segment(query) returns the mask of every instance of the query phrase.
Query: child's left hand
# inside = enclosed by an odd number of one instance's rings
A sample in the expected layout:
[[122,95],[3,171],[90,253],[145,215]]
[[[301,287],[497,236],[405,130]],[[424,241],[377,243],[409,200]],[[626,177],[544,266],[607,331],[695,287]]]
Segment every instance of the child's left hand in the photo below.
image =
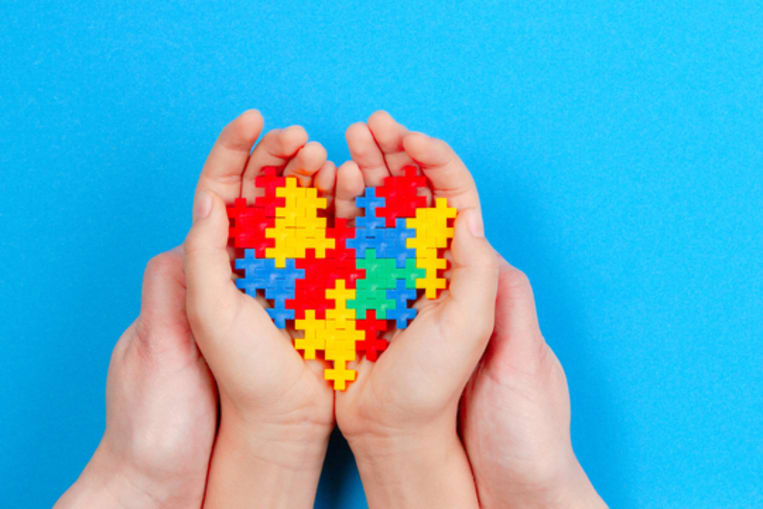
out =
[[386,350],[375,363],[364,358],[357,363],[358,378],[347,390],[336,394],[336,413],[338,425],[354,452],[370,505],[402,507],[466,507],[478,505],[469,465],[456,431],[456,417],[461,393],[482,353],[492,330],[498,270],[496,254],[484,236],[478,193],[471,175],[455,153],[444,142],[419,133],[409,133],[385,112],[377,112],[364,124],[354,124],[347,131],[348,144],[354,161],[339,167],[336,183],[335,209],[338,216],[350,216],[354,213],[353,198],[363,192],[363,186],[379,186],[387,175],[400,175],[402,166],[415,164],[420,167],[428,182],[430,197],[447,197],[449,205],[458,210],[451,250],[450,287],[436,300],[419,299],[418,315],[406,328],[395,332]]
[[58,501],[56,508],[87,507],[201,507],[217,418],[216,390],[209,371],[194,342],[185,314],[185,283],[182,247],[156,256],[148,263],[144,277],[140,315],[121,337],[113,351],[107,382],[106,401],[107,413],[105,433],[95,453],[78,480]]

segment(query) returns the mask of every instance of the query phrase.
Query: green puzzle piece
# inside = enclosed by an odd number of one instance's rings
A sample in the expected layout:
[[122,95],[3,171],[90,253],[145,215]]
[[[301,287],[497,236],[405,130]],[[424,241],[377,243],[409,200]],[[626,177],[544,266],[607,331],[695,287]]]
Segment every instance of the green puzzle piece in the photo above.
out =
[[375,249],[366,249],[364,258],[356,258],[356,267],[365,270],[365,278],[356,281],[356,298],[347,301],[347,309],[356,309],[356,319],[366,319],[366,310],[375,310],[377,319],[386,319],[386,310],[396,308],[395,300],[387,297],[387,290],[394,290],[398,279],[406,280],[406,288],[415,289],[416,279],[425,278],[425,270],[416,267],[416,259],[407,259],[405,268],[398,268],[394,259],[385,258],[377,259]]

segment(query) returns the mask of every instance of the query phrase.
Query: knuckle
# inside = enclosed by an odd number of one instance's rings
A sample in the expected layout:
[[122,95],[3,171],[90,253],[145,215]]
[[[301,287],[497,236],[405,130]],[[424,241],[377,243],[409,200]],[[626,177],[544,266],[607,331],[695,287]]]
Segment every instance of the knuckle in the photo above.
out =
[[144,273],[146,279],[151,279],[164,276],[173,271],[174,271],[177,265],[177,255],[172,252],[165,252],[151,258],[146,265]]
[[506,285],[511,288],[522,289],[528,289],[532,287],[528,276],[522,271],[510,265],[506,264],[505,269],[503,272],[503,277]]

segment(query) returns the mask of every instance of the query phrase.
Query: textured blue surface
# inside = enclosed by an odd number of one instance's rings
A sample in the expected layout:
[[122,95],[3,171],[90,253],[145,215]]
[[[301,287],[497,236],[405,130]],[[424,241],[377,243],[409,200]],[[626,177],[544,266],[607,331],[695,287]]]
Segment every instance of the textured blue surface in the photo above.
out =
[[[138,310],[141,273],[149,256],[180,243],[189,224],[192,193],[200,167],[220,128],[244,108],[260,107],[270,128],[301,122],[338,163],[348,157],[342,131],[378,108],[387,108],[408,126],[448,139],[474,172],[483,197],[489,235],[506,258],[529,274],[535,289],[543,331],[566,367],[572,396],[574,446],[599,492],[615,507],[734,507],[763,505],[763,357],[763,219],[763,11],[758,1],[596,2],[411,2],[397,9],[388,2],[322,6],[286,1],[264,6],[251,2],[45,2],[4,0],[0,5],[0,326],[2,389],[0,396],[0,482],[7,507],[44,507],[73,481],[97,443],[104,423],[104,383],[111,347]],[[337,439],[326,465],[318,507],[362,506],[362,493],[349,453]]]

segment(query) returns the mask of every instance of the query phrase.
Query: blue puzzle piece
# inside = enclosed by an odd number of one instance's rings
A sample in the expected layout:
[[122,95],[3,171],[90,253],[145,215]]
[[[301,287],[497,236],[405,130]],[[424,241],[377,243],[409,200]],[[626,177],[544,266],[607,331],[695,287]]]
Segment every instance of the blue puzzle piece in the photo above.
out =
[[365,210],[365,216],[372,217],[376,217],[376,208],[384,207],[387,200],[383,197],[376,197],[376,189],[373,187],[367,187],[364,196],[358,197],[356,199],[356,206]]
[[377,216],[376,209],[385,206],[386,200],[384,197],[377,197],[375,187],[367,187],[364,196],[356,197],[356,206],[364,210],[363,215],[356,218],[355,224],[357,228],[361,228],[369,230],[373,230],[385,227],[385,218]]
[[355,232],[355,237],[346,239],[346,246],[349,248],[355,249],[357,258],[366,258],[366,249],[375,249],[381,241],[381,239],[377,237],[379,230],[362,228],[357,228]]
[[240,270],[244,270],[245,274],[244,278],[237,279],[236,283],[239,288],[245,290],[246,293],[254,297],[258,289],[266,289],[273,285],[278,276],[275,266],[275,261],[271,259],[260,259],[256,258],[254,249],[246,249],[244,258],[235,259],[235,267]]
[[395,302],[395,309],[387,309],[386,314],[386,319],[392,319],[396,320],[396,326],[401,329],[406,328],[409,320],[415,319],[418,311],[414,308],[409,307],[408,302],[416,299],[417,294],[415,289],[406,288],[406,281],[399,278],[396,282],[396,289],[387,290],[387,297]]
[[305,278],[305,269],[296,269],[296,263],[295,259],[287,259],[284,268],[276,269],[278,277],[285,282],[284,288],[289,288],[293,291],[296,280]]
[[293,299],[295,295],[295,286],[293,282],[291,284],[287,279],[278,278],[270,285],[265,290],[265,299],[280,300]]
[[236,280],[236,286],[240,289],[244,290],[247,295],[256,296],[257,290],[266,288],[269,284],[269,277],[270,272],[267,269],[267,260],[255,258],[254,249],[246,249],[244,258],[239,258],[235,260],[235,265],[236,269],[245,271],[245,277]]
[[305,277],[305,270],[296,268],[295,259],[287,259],[284,268],[276,268],[274,259],[268,258],[264,259],[256,258],[254,249],[246,249],[243,258],[235,259],[235,267],[240,270],[244,270],[246,276],[236,280],[236,286],[252,297],[257,297],[257,290],[264,290],[266,299],[275,300],[275,306],[266,310],[280,328],[285,327],[285,319],[293,319],[294,311],[285,308],[285,300],[295,298],[295,280]]
[[364,215],[356,218],[356,227],[369,230],[375,230],[384,228],[386,223],[386,218],[382,217]]
[[278,299],[275,306],[271,308],[267,308],[266,310],[278,328],[286,328],[286,319],[294,319],[295,315],[295,311],[292,309],[285,309],[285,300]]
[[404,218],[397,218],[395,228],[385,228],[380,231],[382,238],[375,246],[378,258],[391,258],[395,259],[397,268],[405,268],[406,264],[406,259],[410,258],[415,259],[416,255],[415,249],[407,248],[406,239],[415,237],[415,230],[405,227],[406,221]]

